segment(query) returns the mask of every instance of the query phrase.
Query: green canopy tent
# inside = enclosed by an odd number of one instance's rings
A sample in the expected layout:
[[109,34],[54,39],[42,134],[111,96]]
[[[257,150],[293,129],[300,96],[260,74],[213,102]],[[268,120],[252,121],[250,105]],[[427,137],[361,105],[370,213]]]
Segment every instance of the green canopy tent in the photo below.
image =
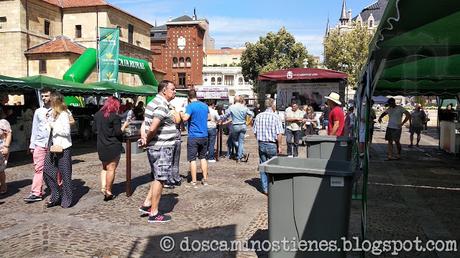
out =
[[433,1],[401,0],[389,0],[386,10],[370,46],[370,54],[362,77],[363,81],[363,89],[367,88],[375,95],[389,94],[394,95],[400,94],[409,95],[457,95],[460,89],[460,35],[456,28],[460,23],[460,1],[456,0]]
[[[146,96],[146,103],[148,103],[155,97],[158,92],[158,88],[156,86],[148,85],[132,86],[116,83],[106,81],[102,81],[100,82],[90,83],[90,85],[108,87],[113,89],[117,92],[123,95],[129,95]],[[176,92],[176,97],[187,97],[187,94],[178,92]]]
[[28,85],[23,79],[0,75],[0,88],[2,89],[6,89],[11,90],[20,89],[26,87],[31,89],[35,89],[37,88],[33,85]]
[[101,86],[102,85],[93,85],[67,81],[46,76],[42,75],[33,76],[21,78],[25,81],[27,85],[31,86],[37,89],[48,88],[54,89],[59,91],[67,95],[70,94],[83,94],[81,93],[88,94],[112,94],[115,92],[113,88]]
[[[420,95],[449,96],[458,96],[460,89],[460,35],[457,31],[460,20],[460,1],[456,0],[430,1],[410,0],[389,0],[383,16],[375,35],[370,45],[369,57],[363,71],[355,99],[357,103],[359,117],[363,114],[365,121],[369,121],[370,105],[362,105],[370,102],[372,95],[408,95],[413,96]],[[362,230],[363,238],[366,238],[367,218],[367,202],[368,156],[366,154],[363,161],[362,218]],[[366,133],[365,150],[368,155],[369,132],[369,124],[366,124]]]
[[96,87],[100,87],[112,89],[115,92],[117,92],[121,94],[131,95],[148,96],[155,95],[159,92],[157,92],[157,87],[156,87],[149,85],[131,86],[112,82],[104,81],[100,81],[102,82],[97,82],[88,84],[88,85]]

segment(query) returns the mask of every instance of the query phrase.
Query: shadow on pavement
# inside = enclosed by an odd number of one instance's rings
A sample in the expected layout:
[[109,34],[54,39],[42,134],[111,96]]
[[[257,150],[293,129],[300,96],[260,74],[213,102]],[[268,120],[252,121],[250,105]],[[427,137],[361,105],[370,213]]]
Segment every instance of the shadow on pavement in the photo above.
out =
[[86,162],[84,160],[78,159],[72,159],[72,165],[74,165],[79,163]]
[[12,167],[25,165],[27,164],[31,164],[33,160],[32,159],[32,153],[31,155],[29,151],[16,151],[18,152],[14,152],[10,153],[8,160],[8,168]]
[[72,206],[74,206],[78,203],[81,198],[89,192],[90,188],[88,186],[84,186],[86,182],[80,179],[75,179],[71,181],[74,189],[73,201]]
[[[139,186],[150,183],[152,180],[150,173],[144,175],[136,177],[131,180],[131,185],[132,193],[134,193]],[[123,181],[114,184],[112,190],[115,195],[118,195],[125,192],[126,182],[127,181]],[[115,176],[120,176],[124,177],[125,176],[119,173]]]
[[261,185],[261,181],[260,178],[254,178],[246,180],[245,179],[245,183],[255,188],[257,188],[255,189],[261,193],[263,193]]
[[[140,257],[144,258],[157,257],[208,257],[212,258],[217,257],[236,257],[236,251],[219,251],[219,247],[223,247],[228,250],[233,246],[231,242],[235,240],[236,230],[236,225],[232,224],[227,226],[208,228],[171,234],[166,234],[157,236],[153,236],[149,238],[147,245],[145,249]],[[138,246],[135,242],[127,256],[131,257]],[[165,247],[172,247],[171,251],[167,252],[162,249],[162,245]],[[210,247],[214,250],[216,246],[218,251],[212,251]],[[167,245],[173,243],[175,245]]]
[[162,195],[160,200],[159,207],[160,212],[165,213],[169,213],[173,211],[174,209],[174,208],[179,201],[177,197],[178,197],[178,194],[174,193],[172,193],[168,194]]
[[31,179],[24,179],[22,180],[10,182],[7,182],[7,193],[0,195],[0,199],[3,199],[14,195],[19,192],[20,192],[20,189],[25,187],[31,185],[32,181]]
[[[268,229],[258,229],[248,241],[249,243],[252,242],[256,241],[262,243],[269,240],[269,236]],[[268,257],[268,252],[264,251],[261,247],[260,249],[256,250],[255,251],[258,257]]]
[[[32,154],[28,151],[17,151],[10,153],[8,160],[8,167],[23,166],[21,165],[31,164],[33,161]],[[74,140],[73,142],[72,151],[72,155],[73,157],[79,155],[81,155],[89,153],[97,152],[96,147],[96,142],[95,140],[91,141],[84,141],[86,142]],[[76,161],[73,161],[73,164],[79,163],[77,159]]]

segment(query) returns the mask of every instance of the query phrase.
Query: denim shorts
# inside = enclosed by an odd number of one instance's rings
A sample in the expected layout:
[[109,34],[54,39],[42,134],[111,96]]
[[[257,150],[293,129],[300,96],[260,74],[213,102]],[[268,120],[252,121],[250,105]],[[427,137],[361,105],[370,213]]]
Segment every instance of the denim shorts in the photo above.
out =
[[188,138],[187,145],[187,159],[190,163],[190,161],[195,161],[197,157],[200,159],[206,159],[207,153],[208,139],[207,137],[205,138]]
[[160,181],[167,181],[169,177],[171,177],[173,169],[173,164],[174,146],[169,146],[167,147],[162,147],[159,149],[147,148],[147,154],[151,169],[151,175],[153,180]]

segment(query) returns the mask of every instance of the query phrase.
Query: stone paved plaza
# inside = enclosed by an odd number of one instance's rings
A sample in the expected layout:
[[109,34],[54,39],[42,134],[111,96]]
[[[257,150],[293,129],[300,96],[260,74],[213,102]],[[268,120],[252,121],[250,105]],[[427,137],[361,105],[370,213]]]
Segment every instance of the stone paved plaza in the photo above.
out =
[[[73,177],[77,203],[67,210],[59,207],[44,208],[44,201],[26,205],[22,199],[29,193],[33,171],[30,156],[14,157],[7,171],[9,194],[0,198],[0,257],[251,257],[266,257],[265,252],[181,252],[178,245],[197,240],[266,240],[268,236],[267,197],[259,192],[259,176],[257,169],[258,159],[256,141],[249,130],[245,146],[250,154],[249,163],[239,163],[224,159],[210,165],[210,185],[191,188],[186,184],[171,190],[164,190],[159,209],[172,215],[173,221],[165,224],[148,224],[146,217],[140,215],[137,209],[146,195],[150,178],[146,153],[133,154],[133,195],[127,198],[124,192],[125,161],[123,157],[118,170],[115,186],[116,199],[110,202],[102,202],[103,197],[98,189],[100,164],[93,146],[79,144],[74,148],[73,164]],[[460,225],[457,221],[460,210],[460,163],[458,157],[447,155],[437,150],[435,134],[424,135],[420,148],[407,149],[408,133],[403,134],[403,160],[383,162],[385,156],[384,133],[377,131],[374,138],[374,144],[371,151],[372,159],[369,182],[368,225],[368,239],[374,240],[393,239],[414,239],[418,236],[422,239],[460,239]],[[359,236],[360,226],[361,202],[353,200],[349,236]],[[161,251],[159,241],[166,236],[170,236],[177,242],[173,252],[166,253]],[[410,253],[399,253],[399,257],[448,257],[446,253]],[[187,177],[188,169],[185,151],[182,151],[181,174]],[[350,257],[357,257],[358,253],[350,253]],[[306,155],[303,146],[300,156]],[[460,257],[458,252],[450,257]]]

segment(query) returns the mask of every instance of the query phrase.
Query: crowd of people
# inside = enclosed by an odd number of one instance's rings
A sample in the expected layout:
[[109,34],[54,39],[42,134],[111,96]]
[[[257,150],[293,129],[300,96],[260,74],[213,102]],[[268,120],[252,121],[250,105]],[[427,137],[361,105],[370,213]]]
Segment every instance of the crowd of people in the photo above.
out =
[[[357,123],[354,107],[350,106],[345,114],[339,93],[333,92],[325,97],[326,103],[322,116],[322,126],[312,106],[302,106],[294,99],[284,113],[285,126],[276,109],[275,99],[269,98],[265,100],[265,111],[258,107],[252,112],[247,106],[243,97],[236,96],[232,105],[225,110],[219,110],[212,101],[207,104],[197,99],[196,91],[192,89],[188,93],[188,103],[179,107],[171,104],[177,93],[173,82],[165,80],[159,83],[157,96],[144,107],[144,102],[139,102],[135,107],[130,103],[122,106],[119,99],[115,97],[108,97],[101,108],[94,115],[93,131],[97,136],[97,151],[102,168],[100,172],[100,189],[104,201],[111,201],[116,197],[112,190],[117,168],[122,152],[123,133],[133,120],[143,120],[138,145],[146,150],[152,178],[151,184],[139,211],[148,216],[148,223],[159,223],[171,220],[171,216],[161,213],[158,208],[163,188],[173,188],[182,184],[182,179],[179,169],[181,146],[181,128],[185,122],[187,126],[187,157],[191,179],[186,186],[198,189],[198,158],[202,175],[200,183],[204,188],[209,185],[208,163],[216,162],[216,138],[219,125],[228,128],[227,153],[226,157],[235,159],[237,163],[248,161],[249,154],[245,154],[244,143],[248,129],[251,125],[258,144],[259,163],[262,163],[281,153],[282,135],[286,137],[287,157],[297,157],[301,135],[317,134],[320,126],[326,129],[327,135],[355,137],[354,125],[360,124],[357,137],[360,143],[359,150],[363,154],[366,123],[370,125],[369,135],[371,140],[376,115],[373,109],[367,119],[363,112]],[[74,204],[72,182],[72,143],[70,126],[75,122],[70,111],[65,107],[63,94],[44,88],[41,92],[42,106],[34,111],[29,149],[33,156],[34,172],[30,193],[23,201],[30,203],[43,200],[45,183],[50,191],[50,199],[45,203],[46,207],[61,206],[66,209]],[[410,113],[400,106],[391,97],[388,101],[388,107],[379,117],[379,122],[388,114],[389,120],[385,138],[388,142],[388,160],[399,159],[401,154],[401,128],[406,122],[410,122],[410,140],[413,147],[413,135],[417,133],[416,146],[420,143],[420,134],[427,117],[419,105]],[[6,193],[5,174],[12,134],[11,127],[7,120],[0,118],[0,193]],[[262,193],[268,195],[268,180],[265,171],[260,171]],[[0,115],[4,116],[5,112],[0,109]],[[396,153],[393,149],[393,142],[396,146]]]

